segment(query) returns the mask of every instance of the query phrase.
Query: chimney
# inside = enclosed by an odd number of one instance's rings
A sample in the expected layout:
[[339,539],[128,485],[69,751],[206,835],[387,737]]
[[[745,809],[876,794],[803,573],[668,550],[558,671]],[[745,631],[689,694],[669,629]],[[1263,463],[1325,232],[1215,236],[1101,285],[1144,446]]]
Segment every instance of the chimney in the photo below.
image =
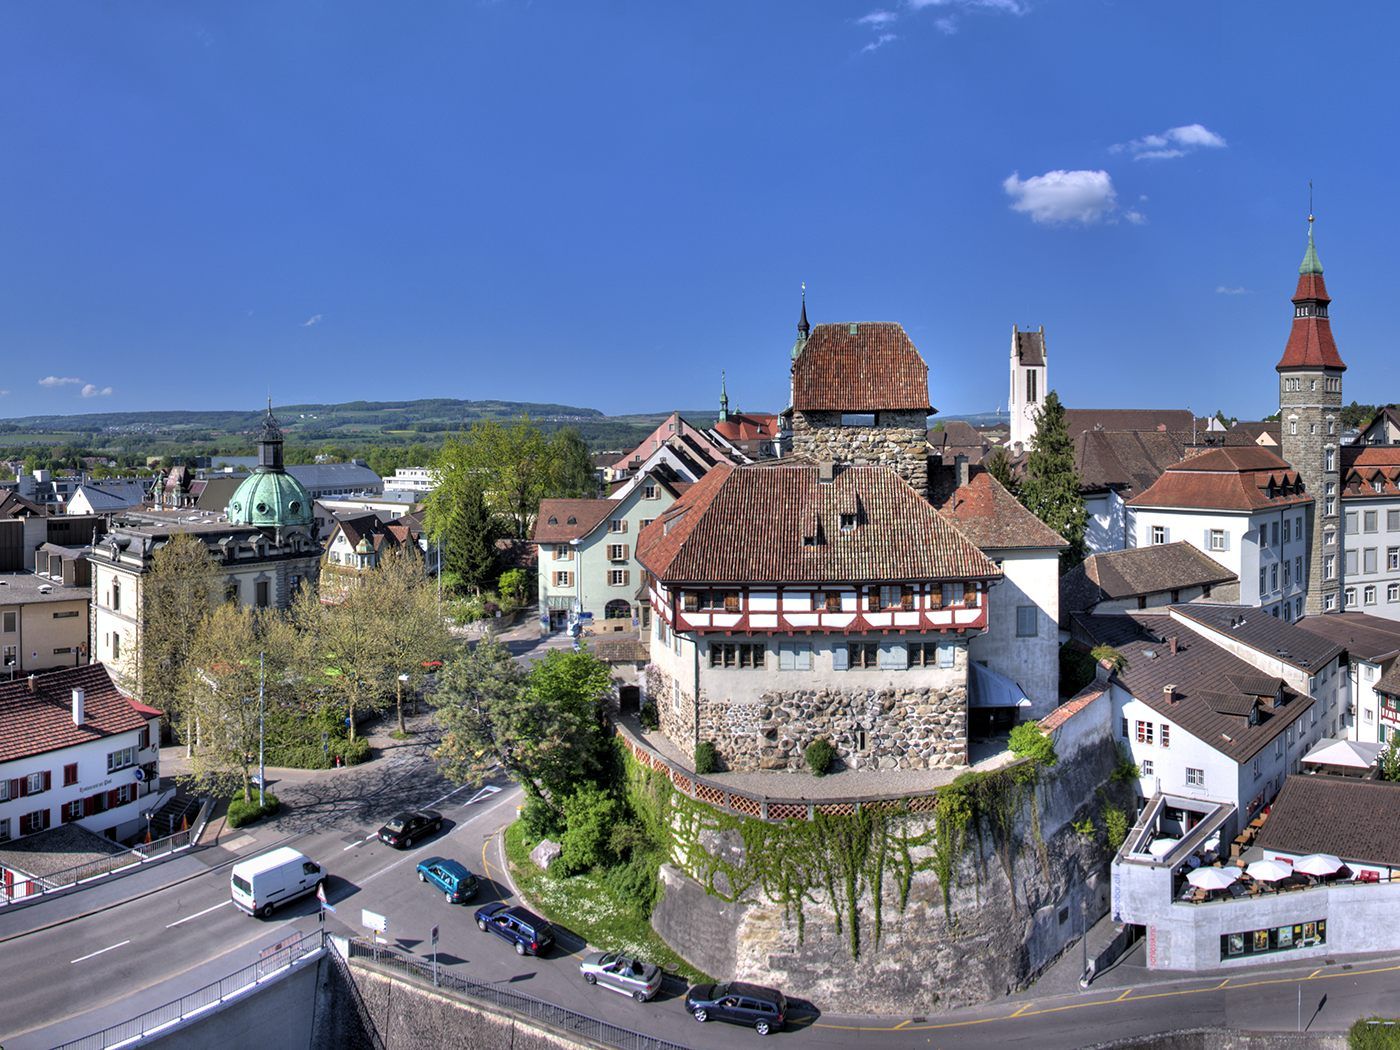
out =
[[825,483],[830,483],[834,477],[834,461],[830,460],[822,460],[819,464],[819,481]]
[[37,694],[37,683],[35,674],[30,674],[27,679],[28,687],[30,694]]
[[1175,701],[1176,684],[1166,684],[1163,688],[1163,693],[1165,701],[1169,704],[1173,704]]
[[85,718],[85,693],[83,688],[74,688],[72,691],[72,716],[74,724],[80,726],[84,724]]
[[955,458],[956,481],[959,488],[967,484],[969,479],[969,463],[967,455],[958,454]]
[[1178,636],[1173,635],[1168,638],[1168,646],[1170,655],[1174,656],[1178,654],[1179,648]]

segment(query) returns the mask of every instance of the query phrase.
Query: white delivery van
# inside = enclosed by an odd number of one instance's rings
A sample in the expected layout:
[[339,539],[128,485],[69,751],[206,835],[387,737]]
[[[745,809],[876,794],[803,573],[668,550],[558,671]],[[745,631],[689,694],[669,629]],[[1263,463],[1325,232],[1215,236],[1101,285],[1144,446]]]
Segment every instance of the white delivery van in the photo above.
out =
[[249,914],[269,918],[276,906],[314,892],[325,877],[321,866],[291,847],[282,847],[235,864],[231,873],[231,899],[239,909]]

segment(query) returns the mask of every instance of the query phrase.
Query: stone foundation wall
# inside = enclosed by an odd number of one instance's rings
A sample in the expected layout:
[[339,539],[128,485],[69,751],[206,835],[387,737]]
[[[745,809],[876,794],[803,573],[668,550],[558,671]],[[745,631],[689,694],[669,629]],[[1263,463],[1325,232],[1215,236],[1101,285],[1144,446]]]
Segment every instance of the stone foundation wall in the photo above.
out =
[[[1069,822],[1089,816],[1102,828],[1100,786],[1112,797],[1123,792],[1108,780],[1119,759],[1116,746],[1106,736],[1045,773],[1035,795],[1043,846],[1036,844],[1029,805],[1022,810],[1011,844],[1003,851],[990,833],[968,832],[966,848],[954,875],[948,919],[928,848],[912,850],[915,867],[905,907],[901,911],[896,877],[885,877],[878,944],[874,932],[874,903],[867,891],[861,900],[861,955],[852,959],[849,923],[823,891],[804,907],[805,923],[801,939],[793,912],[754,888],[732,905],[709,893],[681,869],[703,870],[705,858],[677,857],[677,866],[663,869],[664,897],[652,916],[653,926],[679,953],[709,973],[781,987],[788,995],[822,1003],[841,1002],[843,1011],[905,1015],[977,1004],[1023,988],[1078,940],[1082,929],[1106,914],[1109,899],[1108,852],[1102,841],[1077,834]],[[741,861],[745,842],[736,831],[702,837],[698,846],[731,866]],[[910,817],[906,829],[911,836],[930,829],[932,817]],[[716,944],[715,929],[728,930],[729,937]]]
[[928,447],[925,414],[917,412],[879,412],[877,426],[841,426],[841,413],[793,411],[792,420],[792,453],[818,462],[826,460],[844,464],[876,464],[895,468],[922,496],[928,494]]
[[[699,739],[715,744],[723,771],[785,770],[806,771],[804,752],[809,743],[823,737],[836,748],[840,763],[849,769],[876,770],[958,768],[967,765],[967,700],[965,650],[958,650],[963,672],[947,687],[898,688],[888,685],[866,688],[844,688],[814,680],[807,689],[767,689],[756,700],[739,702],[726,698],[713,698],[702,690],[699,706]],[[659,669],[654,675],[662,686],[658,703],[661,729],[687,755],[695,745],[695,705],[682,684],[680,705],[674,704],[675,681]]]

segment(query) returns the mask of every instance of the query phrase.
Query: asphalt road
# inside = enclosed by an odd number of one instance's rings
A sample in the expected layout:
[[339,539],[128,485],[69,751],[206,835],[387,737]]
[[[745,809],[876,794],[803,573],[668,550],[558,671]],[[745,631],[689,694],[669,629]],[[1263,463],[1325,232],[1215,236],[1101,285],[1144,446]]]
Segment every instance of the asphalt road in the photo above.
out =
[[[439,965],[478,981],[499,982],[515,990],[697,1049],[756,1044],[756,1033],[717,1023],[698,1025],[682,1009],[683,985],[672,981],[654,1002],[643,1005],[581,981],[574,954],[557,948],[547,959],[518,958],[507,943],[475,929],[473,908],[491,898],[515,900],[503,872],[500,833],[514,818],[520,789],[503,782],[455,789],[437,776],[428,758],[432,734],[423,734],[367,767],[273,787],[289,804],[287,813],[254,836],[226,830],[219,846],[62,898],[0,914],[0,958],[6,978],[0,998],[0,1043],[8,1050],[50,1047],[166,1002],[256,960],[259,950],[295,932],[317,928],[315,899],[300,901],[266,921],[247,917],[229,904],[228,871],[235,860],[285,842],[322,862],[330,874],[328,930],[362,935],[361,908],[389,917],[388,942],[402,950],[427,956],[429,928],[440,926]],[[1296,1028],[1301,989],[1304,1022],[1314,1030],[1345,1028],[1354,1018],[1373,1013],[1400,1016],[1400,959],[1243,971],[1164,983],[1140,971],[1124,979],[1142,979],[1139,987],[1096,987],[1085,993],[1036,999],[1033,992],[983,1007],[930,1017],[844,1017],[838,1003],[819,1003],[776,1038],[809,1047],[1075,1047],[1113,1038],[1209,1024],[1271,1031]],[[476,902],[453,907],[415,877],[416,861],[434,854],[454,857],[485,877]],[[398,809],[436,807],[448,818],[443,833],[406,851],[393,851],[372,837],[379,824]],[[581,945],[564,933],[565,949]],[[540,649],[522,644],[525,659]]]

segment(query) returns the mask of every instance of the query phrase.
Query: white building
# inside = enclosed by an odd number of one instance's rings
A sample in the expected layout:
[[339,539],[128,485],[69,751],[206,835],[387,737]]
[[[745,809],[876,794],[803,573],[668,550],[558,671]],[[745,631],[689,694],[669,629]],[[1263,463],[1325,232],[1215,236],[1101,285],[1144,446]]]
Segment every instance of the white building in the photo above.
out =
[[1018,445],[1028,451],[1036,431],[1036,419],[1046,395],[1047,351],[1043,325],[1034,331],[1022,331],[1014,324],[1010,350],[1010,387],[1008,405],[1010,419],[1009,442],[1013,449]]
[[1347,612],[1307,617],[1297,622],[1298,627],[1345,647],[1348,658],[1348,716],[1344,734],[1355,741],[1386,744],[1394,733],[1400,732],[1400,710],[1389,704],[1379,691],[1388,674],[1400,673],[1400,622],[1360,612]]
[[[137,835],[145,831],[143,812],[158,807],[162,799],[150,798],[159,780],[159,712],[126,696],[115,687],[104,665],[91,664],[0,684],[0,842],[19,838],[73,822],[113,839]],[[5,889],[14,892],[14,873],[4,872]]]
[[1270,615],[1292,620],[1302,617],[1307,586],[1308,538],[1314,499],[1304,492],[1298,474],[1273,452],[1260,446],[1215,448],[1193,456],[1167,469],[1155,483],[1127,503],[1132,515],[1134,546],[1143,547],[1182,540],[1196,546],[1239,577],[1239,603],[1263,607]]
[[388,478],[384,479],[384,489],[389,490],[407,491],[426,495],[434,491],[439,486],[439,470],[428,467],[400,467]]
[[[1344,468],[1341,494],[1344,525],[1344,608],[1400,621],[1400,447],[1394,444],[1342,449]],[[1324,537],[1335,554],[1336,537],[1328,532]]]

